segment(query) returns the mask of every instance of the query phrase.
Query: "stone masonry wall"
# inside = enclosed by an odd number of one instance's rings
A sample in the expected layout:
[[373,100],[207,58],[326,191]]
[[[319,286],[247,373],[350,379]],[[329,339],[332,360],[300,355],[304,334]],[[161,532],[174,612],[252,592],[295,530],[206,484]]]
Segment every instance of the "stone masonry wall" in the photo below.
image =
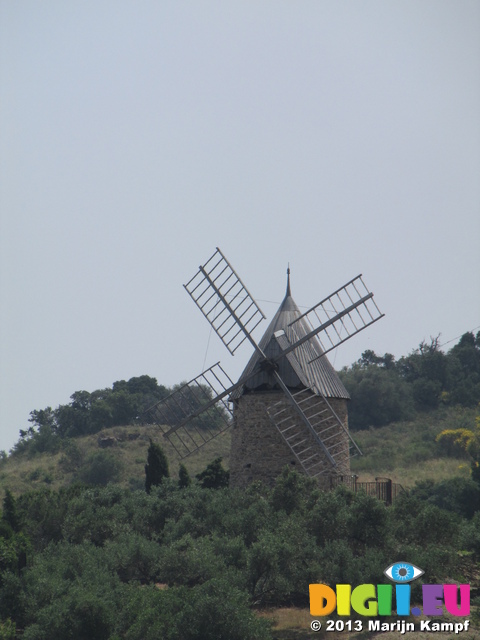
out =
[[[288,407],[289,414],[296,415],[282,392],[274,391],[270,392],[256,392],[244,395],[235,403],[230,462],[230,487],[245,488],[251,481],[261,481],[271,487],[286,465],[293,467],[299,472],[303,472],[302,467],[277,429],[270,419],[266,410],[267,406],[280,402]],[[343,399],[329,399],[329,403],[348,429],[347,401]],[[349,455],[336,459],[338,467],[331,472],[347,476],[350,472]],[[335,433],[333,440],[346,443],[348,436],[339,428]],[[318,479],[320,486],[327,488],[330,484],[330,478],[323,476]],[[315,448],[322,451],[317,442],[310,436]],[[304,392],[315,399],[309,390]]]

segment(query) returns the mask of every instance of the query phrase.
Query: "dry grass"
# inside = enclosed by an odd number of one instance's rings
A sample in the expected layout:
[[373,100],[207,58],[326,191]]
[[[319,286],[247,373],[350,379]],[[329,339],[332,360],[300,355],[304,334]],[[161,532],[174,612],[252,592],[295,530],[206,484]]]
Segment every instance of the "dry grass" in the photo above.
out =
[[419,414],[415,421],[393,423],[387,426],[357,432],[353,434],[364,455],[352,459],[351,469],[363,480],[373,480],[375,476],[388,477],[406,487],[411,487],[418,481],[430,480],[437,481],[456,476],[469,477],[469,463],[467,459],[460,459],[441,457],[442,453],[436,441],[436,437],[443,429],[451,429],[473,427],[475,420],[475,410],[451,407],[424,414]]
[[[143,488],[145,476],[144,466],[147,460],[147,452],[150,438],[161,445],[168,458],[171,477],[178,477],[179,463],[183,462],[192,477],[200,472],[216,457],[222,457],[224,466],[228,468],[230,448],[230,433],[225,433],[208,443],[194,454],[181,461],[172,446],[165,440],[157,427],[149,425],[143,426],[114,427],[85,437],[75,439],[75,443],[81,451],[84,460],[94,453],[101,450],[110,452],[121,460],[122,468],[119,484],[127,488]],[[25,454],[11,456],[5,461],[0,463],[0,490],[10,489],[15,496],[26,491],[43,487],[55,489],[68,485],[76,479],[75,471],[67,469],[62,462],[64,451],[54,454],[48,453],[31,455]],[[114,445],[103,450],[99,447],[99,438],[113,436],[116,440]]]
[[10,458],[1,464],[0,471],[0,487],[3,489],[9,489],[16,495],[40,486],[49,486],[53,488],[57,488],[63,485],[64,475],[60,470],[58,464],[60,458],[60,454],[50,455],[44,454],[29,458],[23,456],[20,458]]
[[310,615],[309,609],[290,607],[286,607],[284,608],[277,608],[259,611],[258,614],[260,617],[267,618],[272,624],[272,629],[277,630],[310,629],[311,620],[318,619]]
[[[436,455],[435,437],[442,429],[466,427],[474,420],[475,410],[449,408],[435,413],[422,415],[414,422],[394,423],[389,426],[353,433],[365,456],[352,459],[352,472],[357,474],[361,481],[373,480],[377,476],[387,477],[407,488],[411,487],[418,481],[430,480],[437,481],[456,476],[469,477],[469,465],[467,460],[431,457]],[[158,427],[151,425],[108,428],[99,433],[74,440],[85,459],[100,449],[98,439],[105,436],[115,436],[115,445],[105,450],[118,457],[122,464],[122,471],[119,483],[124,487],[141,488],[144,482],[144,467],[150,438],[160,443],[168,458],[171,477],[177,477],[180,461],[174,449],[163,437]],[[64,454],[60,452],[56,454],[37,454],[31,457],[27,454],[18,455],[0,463],[0,490],[8,488],[16,495],[31,489],[48,486],[54,489],[67,485],[75,479],[75,473],[60,463]],[[231,436],[228,430],[183,461],[191,476],[198,474],[216,457],[222,457],[224,466],[229,468],[229,460]]]
[[[380,636],[378,632],[368,631],[368,625],[369,619],[359,617],[363,624],[363,630],[359,632],[345,630],[341,632],[326,630],[326,618],[319,618],[310,615],[309,609],[292,607],[290,608],[276,608],[256,612],[259,616],[267,619],[272,623],[273,638],[291,639],[295,638],[309,640],[313,638],[319,639],[327,637],[333,640],[366,640]],[[416,631],[410,631],[404,635],[410,640],[423,640],[433,634],[420,630],[420,618],[409,617],[405,622],[414,622]],[[473,626],[471,617],[469,630],[461,632],[461,636],[467,640],[480,640],[480,630],[477,626]],[[379,633],[384,640],[395,640],[401,636],[400,631],[384,631]],[[440,640],[449,640],[455,636],[454,632],[443,631],[434,632],[434,637]],[[443,622],[464,622],[465,618],[457,619],[447,614],[436,620]],[[320,620],[322,624],[322,630],[316,633],[312,632],[310,626],[312,620]],[[392,622],[396,619],[392,618],[388,622]]]
[[413,487],[415,483],[427,480],[432,480],[436,482],[456,476],[467,478],[470,476],[470,467],[466,461],[452,458],[436,458],[419,463],[406,467],[399,467],[392,470],[375,470],[375,473],[363,473],[359,474],[360,481],[370,481],[374,480],[376,476],[392,478],[393,482],[399,483],[405,488]]

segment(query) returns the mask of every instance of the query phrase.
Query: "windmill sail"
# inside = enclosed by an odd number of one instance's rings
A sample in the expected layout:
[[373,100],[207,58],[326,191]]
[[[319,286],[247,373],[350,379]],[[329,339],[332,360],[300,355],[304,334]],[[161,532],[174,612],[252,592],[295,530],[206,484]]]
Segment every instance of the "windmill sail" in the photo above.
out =
[[183,459],[229,428],[231,424],[232,412],[227,399],[230,389],[235,385],[220,365],[217,363],[189,382],[182,385],[166,398],[148,409],[145,414],[146,419],[159,425],[165,438],[170,442],[179,456]]
[[[321,357],[384,316],[380,311],[373,299],[373,293],[370,293],[363,281],[361,275],[359,275],[293,321],[289,326],[292,336],[290,340],[291,344],[288,350],[292,351],[315,335],[320,344],[322,352],[312,357],[311,362]],[[312,330],[305,335],[301,335],[298,331],[298,327],[301,321],[308,323]]]
[[[287,388],[283,390],[294,411],[282,400],[266,408],[268,415],[306,473],[312,477],[334,472],[342,473],[343,469],[339,468],[344,460],[350,457],[351,453],[356,454],[361,452],[340,418],[316,384],[313,375],[309,376],[307,371],[308,386],[312,393],[304,390],[291,394]],[[283,353],[288,351],[289,343],[285,333],[280,330],[274,334]],[[292,352],[287,352],[286,357],[295,371],[302,372],[302,367]]]
[[184,287],[197,305],[229,351],[232,355],[247,338],[256,347],[251,334],[254,329],[265,317],[260,309],[219,248],[204,265],[199,267],[199,271]]
[[[291,411],[289,406],[282,401],[276,403],[267,408],[269,417],[307,474],[312,477],[341,471],[338,467],[338,461],[347,458],[349,451],[349,438],[339,437],[339,433],[346,432],[344,428],[339,431],[339,421],[328,402],[325,398],[300,391],[291,395],[296,407],[295,413]],[[304,418],[299,418],[300,411]]]

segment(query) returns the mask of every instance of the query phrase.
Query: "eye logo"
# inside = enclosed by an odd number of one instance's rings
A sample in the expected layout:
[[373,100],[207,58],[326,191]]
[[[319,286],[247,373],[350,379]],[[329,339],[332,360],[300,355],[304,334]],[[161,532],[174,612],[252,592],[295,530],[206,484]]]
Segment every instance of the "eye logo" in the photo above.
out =
[[384,570],[384,574],[391,580],[398,583],[407,583],[419,577],[424,574],[424,571],[412,564],[406,562],[398,561],[389,566]]

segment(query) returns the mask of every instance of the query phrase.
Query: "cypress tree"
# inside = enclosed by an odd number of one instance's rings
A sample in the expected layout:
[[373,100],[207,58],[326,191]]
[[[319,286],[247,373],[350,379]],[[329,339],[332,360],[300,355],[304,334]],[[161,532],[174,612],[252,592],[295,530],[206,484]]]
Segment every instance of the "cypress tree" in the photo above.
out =
[[3,501],[3,511],[2,518],[11,528],[15,532],[19,532],[19,521],[16,508],[16,502],[14,497],[8,488],[5,493],[5,497]]
[[191,478],[189,474],[187,469],[184,464],[180,464],[179,471],[179,479],[178,484],[180,488],[185,488],[191,485]]

